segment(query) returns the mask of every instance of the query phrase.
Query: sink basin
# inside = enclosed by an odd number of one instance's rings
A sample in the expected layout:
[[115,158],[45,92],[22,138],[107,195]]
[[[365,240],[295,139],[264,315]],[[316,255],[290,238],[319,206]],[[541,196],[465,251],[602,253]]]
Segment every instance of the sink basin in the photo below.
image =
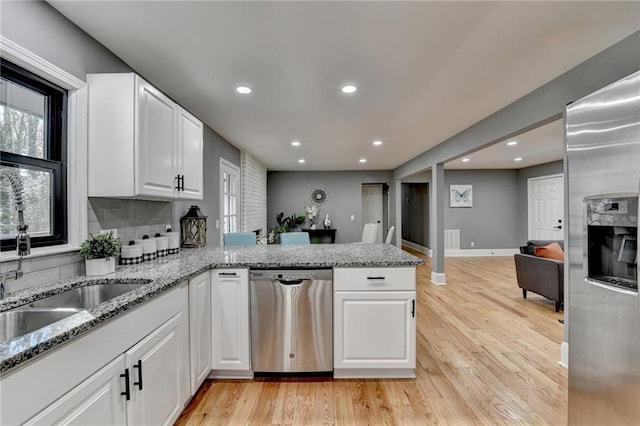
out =
[[77,313],[77,310],[14,310],[0,313],[0,343],[31,332]]
[[76,288],[33,302],[19,309],[42,309],[63,308],[88,309],[96,306],[106,301],[114,298],[126,293],[137,289],[151,281],[140,283],[124,283],[94,284]]

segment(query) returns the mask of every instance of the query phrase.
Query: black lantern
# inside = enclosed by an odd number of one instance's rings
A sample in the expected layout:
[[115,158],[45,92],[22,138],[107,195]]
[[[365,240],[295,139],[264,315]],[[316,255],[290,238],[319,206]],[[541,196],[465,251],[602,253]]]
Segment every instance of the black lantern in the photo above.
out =
[[187,213],[180,219],[181,227],[181,247],[186,248],[198,248],[206,246],[206,222],[207,216],[203,215],[198,206],[192,205]]

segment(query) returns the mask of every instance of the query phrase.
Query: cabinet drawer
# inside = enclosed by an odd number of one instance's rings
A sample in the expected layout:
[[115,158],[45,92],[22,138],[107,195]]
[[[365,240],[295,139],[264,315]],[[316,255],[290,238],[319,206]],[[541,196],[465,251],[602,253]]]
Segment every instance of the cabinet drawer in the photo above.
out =
[[402,268],[338,268],[334,269],[334,291],[361,291],[384,290],[400,290],[415,291],[415,267],[404,267]]

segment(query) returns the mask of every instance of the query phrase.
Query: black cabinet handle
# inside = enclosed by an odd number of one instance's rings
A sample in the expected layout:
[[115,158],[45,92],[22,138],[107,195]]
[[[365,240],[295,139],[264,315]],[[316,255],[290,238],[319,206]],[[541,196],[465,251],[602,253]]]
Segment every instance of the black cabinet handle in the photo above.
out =
[[237,276],[237,274],[233,272],[220,272],[219,271],[218,276],[227,277],[233,277]]
[[412,312],[411,310],[412,317],[416,318],[415,317],[415,299],[413,299],[412,302]]
[[120,394],[125,396],[127,401],[131,400],[130,399],[130,382],[129,369],[125,369],[124,375],[123,373],[119,376],[125,378],[125,391],[120,393]]
[[184,191],[185,190],[184,181],[184,175],[181,175],[181,191]]
[[375,276],[371,277],[367,277],[367,280],[385,280],[385,277],[383,276]]
[[181,179],[179,174],[178,174],[175,179],[177,180],[177,186],[175,186],[175,189],[179,191],[181,190],[181,186],[180,185]]
[[142,369],[142,360],[138,360],[137,364],[133,366],[134,369],[138,369],[138,381],[133,383],[134,387],[135,386],[137,385],[139,390],[143,390],[143,383],[142,374],[143,376]]
[[560,224],[559,226],[555,226],[552,228],[557,229],[562,229],[562,227]]

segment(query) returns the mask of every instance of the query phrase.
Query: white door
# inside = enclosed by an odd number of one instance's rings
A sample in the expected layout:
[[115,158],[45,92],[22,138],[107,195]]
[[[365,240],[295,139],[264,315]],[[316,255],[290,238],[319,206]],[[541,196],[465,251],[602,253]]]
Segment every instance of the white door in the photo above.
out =
[[384,230],[383,229],[383,188],[381,184],[375,184],[371,185],[362,185],[362,224],[371,223],[377,223],[378,227],[376,243],[382,243]]
[[182,108],[178,109],[178,149],[179,173],[182,177],[182,190],[177,192],[178,197],[186,199],[203,199],[203,123]]
[[563,175],[553,175],[544,177],[528,179],[528,239],[551,240],[562,240],[564,237],[564,179]]
[[190,279],[189,288],[190,341],[191,369],[191,393],[195,394],[199,387],[210,373],[212,364],[211,343],[212,339],[211,316],[211,285],[210,274],[208,271]]
[[125,361],[130,374],[131,396],[127,412],[128,424],[141,425],[159,425],[172,424],[178,417],[182,410],[179,356],[180,339],[178,330],[183,314],[178,313],[168,321],[125,353]]
[[248,269],[234,269],[224,270],[212,270],[212,281],[211,292],[212,302],[211,306],[212,320],[212,369],[219,370],[250,371],[251,365],[249,306],[249,290]]
[[334,368],[363,368],[367,369],[378,368],[415,368],[415,297],[416,293],[412,291],[344,292],[338,290],[335,294],[334,313]]
[[220,245],[223,245],[223,234],[231,232],[240,232],[240,171],[239,167],[222,158],[220,158],[220,217],[222,221],[222,226],[220,226]]
[[142,79],[138,79],[138,92],[139,96],[138,111],[139,118],[138,139],[135,155],[138,167],[136,171],[136,186],[138,194],[169,197],[173,197],[176,184],[177,170],[175,146],[176,135],[175,126],[175,104],[167,97]]
[[122,376],[125,370],[124,356],[122,355],[113,361],[55,402],[29,421],[26,425],[37,424],[43,425],[52,424],[79,425],[93,425],[97,424],[112,425],[121,425],[126,423],[126,397],[120,393],[125,391],[125,380]]

